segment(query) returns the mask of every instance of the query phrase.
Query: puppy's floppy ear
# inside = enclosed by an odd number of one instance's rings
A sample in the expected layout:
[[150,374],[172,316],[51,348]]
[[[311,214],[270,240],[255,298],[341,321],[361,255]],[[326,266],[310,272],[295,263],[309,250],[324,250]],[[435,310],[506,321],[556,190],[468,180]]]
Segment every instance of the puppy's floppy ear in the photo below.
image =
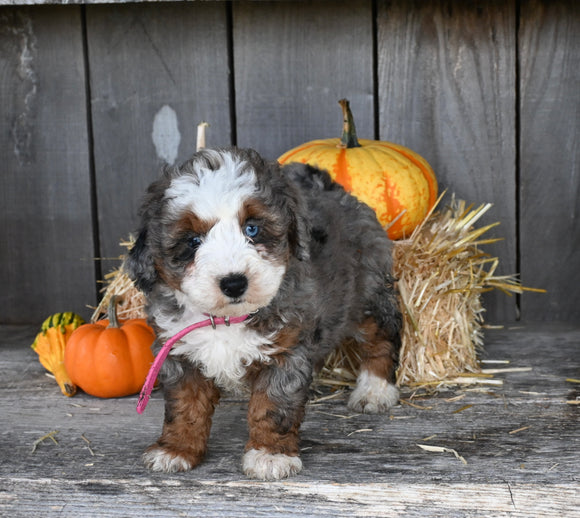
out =
[[307,210],[306,203],[296,183],[292,180],[291,175],[286,175],[287,167],[281,168],[278,164],[284,184],[283,189],[290,218],[289,233],[288,237],[291,250],[295,257],[302,261],[309,259],[310,255],[309,248],[311,232],[311,224],[307,217]]
[[297,258],[302,261],[308,260],[310,256],[309,248],[310,236],[310,225],[308,221],[304,216],[304,212],[300,212],[303,207],[303,203],[300,201],[296,206],[299,210],[292,212],[291,221],[289,232],[289,241],[292,251]]
[[123,265],[124,269],[139,289],[145,293],[150,293],[157,280],[157,272],[155,268],[153,257],[151,250],[147,242],[147,228],[143,228],[140,232],[138,237]]
[[154,221],[158,219],[162,209],[164,194],[172,179],[178,172],[178,168],[166,166],[160,179],[151,183],[143,200],[140,213],[141,217],[141,229],[137,239],[124,264],[124,269],[139,289],[145,293],[150,293],[158,279],[158,274],[155,266],[152,242],[156,234]]

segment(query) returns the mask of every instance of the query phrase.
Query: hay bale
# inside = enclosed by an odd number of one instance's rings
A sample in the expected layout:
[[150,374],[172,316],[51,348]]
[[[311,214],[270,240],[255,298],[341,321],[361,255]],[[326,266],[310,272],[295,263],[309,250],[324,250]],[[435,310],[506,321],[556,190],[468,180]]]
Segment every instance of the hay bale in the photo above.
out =
[[[482,239],[483,234],[500,223],[494,223],[481,228],[474,228],[475,223],[492,207],[489,203],[475,208],[453,198],[449,206],[437,212],[432,212],[408,239],[395,241],[393,251],[393,273],[398,280],[397,284],[404,321],[400,359],[397,381],[400,386],[430,383],[444,383],[466,373],[480,373],[477,355],[483,345],[482,332],[484,310],[481,299],[482,292],[499,288],[506,293],[520,293],[529,288],[523,288],[514,276],[495,276],[499,260],[482,252],[481,246],[495,242],[500,239]],[[319,382],[328,385],[352,385],[361,361],[348,343],[329,357],[319,377]]]
[[95,309],[91,318],[91,322],[95,322],[103,318],[107,318],[107,309],[110,301],[113,296],[119,296],[119,302],[117,308],[117,314],[120,320],[125,320],[139,318],[146,318],[145,309],[145,304],[146,300],[144,294],[136,288],[133,282],[122,268],[111,271],[105,278],[106,284],[103,297],[96,309]]
[[394,274],[398,281],[401,305],[404,316],[404,324],[398,381],[400,385],[442,380],[466,372],[478,372],[477,352],[482,345],[483,308],[480,295],[487,289],[499,261],[480,252],[480,246],[497,240],[480,240],[481,235],[497,224],[474,230],[473,225],[490,207],[489,203],[473,210],[460,201],[433,215],[407,240],[394,243]]
[[[93,323],[100,319],[107,318],[107,309],[110,301],[113,296],[117,296],[120,301],[117,307],[117,314],[120,320],[124,320],[136,318],[146,318],[145,307],[146,299],[144,294],[138,290],[121,265],[121,268],[115,268],[105,276],[103,290],[102,288],[103,296],[99,304],[92,314],[91,321]],[[128,241],[123,241],[119,244],[130,250],[134,243],[134,240],[131,236]],[[119,260],[124,261],[125,257],[123,254]]]

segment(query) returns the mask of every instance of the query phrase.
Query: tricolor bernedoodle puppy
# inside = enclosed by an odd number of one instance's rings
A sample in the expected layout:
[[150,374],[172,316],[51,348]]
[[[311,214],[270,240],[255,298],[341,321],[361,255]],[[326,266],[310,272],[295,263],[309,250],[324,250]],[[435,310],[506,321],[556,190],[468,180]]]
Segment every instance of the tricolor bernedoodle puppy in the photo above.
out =
[[161,437],[144,453],[144,462],[151,470],[169,472],[190,470],[201,462],[206,451],[213,412],[223,391],[249,391],[248,440],[242,464],[247,477],[273,481],[301,471],[299,432],[313,375],[331,351],[347,339],[357,344],[362,361],[356,387],[350,395],[349,406],[355,412],[383,413],[398,402],[395,374],[400,346],[401,316],[391,273],[391,244],[372,210],[348,194],[323,171],[301,164],[281,165],[263,160],[254,150],[231,149],[201,150],[180,167],[166,167],[162,178],[150,186],[142,208],[142,227],[125,267],[148,299],[147,314],[158,335],[158,346],[184,328],[211,315],[227,320],[248,315],[243,322],[198,329],[177,342],[159,373],[165,396],[165,417]]

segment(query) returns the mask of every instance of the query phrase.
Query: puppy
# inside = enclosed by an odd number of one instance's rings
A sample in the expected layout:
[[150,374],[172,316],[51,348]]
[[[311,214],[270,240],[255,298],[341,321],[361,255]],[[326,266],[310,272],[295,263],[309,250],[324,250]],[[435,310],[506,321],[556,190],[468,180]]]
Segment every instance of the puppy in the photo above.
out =
[[150,186],[142,208],[142,228],[125,264],[127,271],[148,299],[147,314],[158,335],[158,346],[189,325],[207,318],[245,317],[242,322],[199,329],[185,336],[174,346],[159,375],[165,398],[165,417],[161,437],[144,452],[144,463],[154,471],[172,472],[192,469],[201,462],[206,451],[212,416],[222,391],[249,391],[248,421],[249,436],[242,464],[247,477],[274,481],[300,472],[299,432],[313,375],[331,351],[348,339],[357,345],[362,362],[356,386],[349,399],[349,407],[356,412],[383,413],[398,402],[395,374],[400,346],[401,317],[391,274],[391,244],[372,210],[348,194],[323,171],[299,163],[285,166],[263,160],[254,150],[231,149],[201,150],[180,167],[166,167],[162,178]]

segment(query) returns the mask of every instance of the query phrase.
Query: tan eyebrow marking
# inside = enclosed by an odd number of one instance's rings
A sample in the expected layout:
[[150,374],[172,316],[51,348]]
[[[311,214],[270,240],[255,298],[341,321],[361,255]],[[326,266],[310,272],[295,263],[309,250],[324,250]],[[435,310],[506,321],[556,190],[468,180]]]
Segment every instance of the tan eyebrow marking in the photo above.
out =
[[245,201],[241,209],[238,214],[238,218],[241,225],[249,219],[263,219],[269,214],[269,210],[263,203],[256,199],[250,199]]
[[191,232],[197,235],[206,235],[216,223],[215,219],[210,221],[201,219],[194,212],[186,212],[177,223],[175,228],[178,234],[189,232]]

